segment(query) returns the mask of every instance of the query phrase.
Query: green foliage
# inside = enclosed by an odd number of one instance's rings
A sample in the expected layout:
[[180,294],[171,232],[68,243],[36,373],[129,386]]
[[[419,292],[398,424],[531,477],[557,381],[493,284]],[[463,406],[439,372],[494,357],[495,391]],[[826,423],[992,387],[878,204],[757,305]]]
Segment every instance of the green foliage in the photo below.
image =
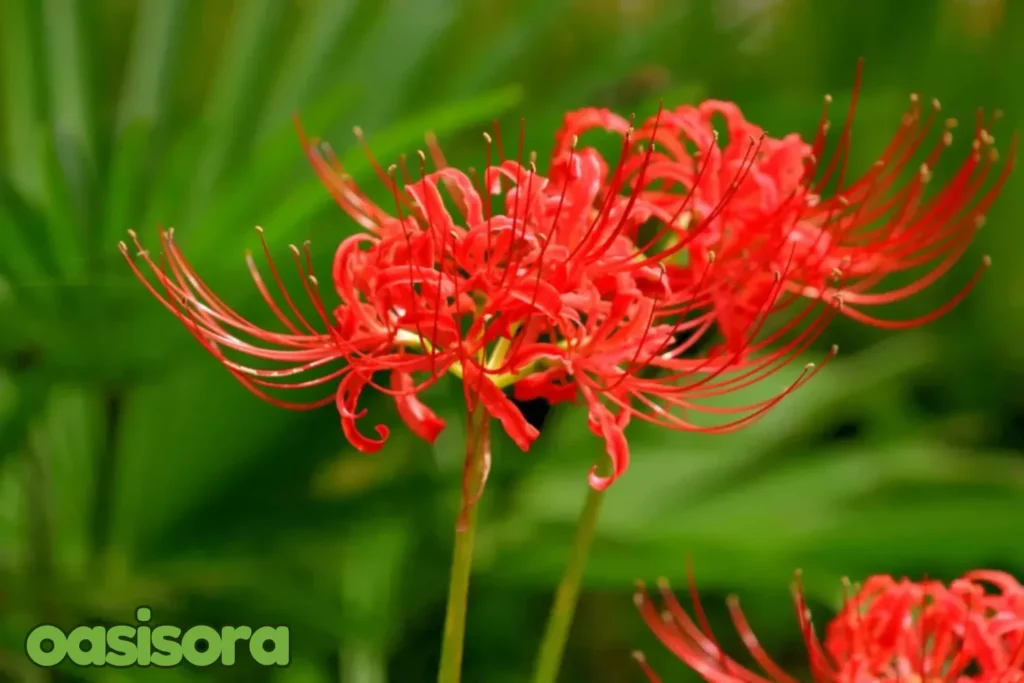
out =
[[[224,299],[248,312],[258,301],[241,256],[261,224],[276,255],[288,243],[311,239],[318,266],[355,225],[338,211],[303,158],[290,118],[298,112],[307,131],[331,142],[355,178],[385,197],[348,129],[359,124],[383,164],[418,149],[427,130],[437,133],[451,162],[481,165],[480,133],[496,117],[513,132],[525,115],[527,148],[545,151],[566,109],[589,105],[641,110],[706,97],[733,99],[772,133],[813,131],[825,91],[844,107],[857,56],[867,57],[866,83],[854,133],[853,164],[863,167],[882,149],[912,88],[940,97],[947,112],[967,122],[978,104],[1006,109],[998,140],[1024,120],[1016,67],[1023,65],[1021,8],[1003,0],[934,2],[923,14],[913,3],[781,1],[757,7],[713,0],[477,3],[469,0],[248,1],[5,0],[0,6],[0,483],[0,681],[226,681],[223,671],[77,669],[45,674],[23,656],[24,634],[38,622],[124,621],[143,603],[164,623],[286,623],[292,628],[293,666],[277,671],[239,669],[230,680],[306,683],[433,680],[459,481],[459,392],[440,386],[427,399],[453,425],[432,450],[396,425],[387,450],[367,457],[346,446],[332,409],[297,415],[265,405],[241,389],[133,279],[116,246],[130,228],[152,247],[157,224],[176,226],[191,260]],[[642,681],[627,653],[642,646],[670,682],[686,676],[645,632],[630,603],[631,581],[664,575],[683,586],[688,555],[717,625],[724,593],[739,593],[773,653],[800,651],[786,586],[798,566],[813,599],[825,612],[836,605],[840,577],[889,572],[946,577],[979,565],[1024,572],[1019,520],[1024,518],[1023,354],[1024,244],[1012,218],[1021,206],[1019,179],[1013,179],[979,236],[975,254],[994,253],[996,266],[955,314],[918,332],[885,336],[837,321],[824,342],[841,344],[840,358],[753,428],[719,437],[669,434],[638,424],[629,431],[634,464],[608,496],[563,680]],[[585,492],[586,471],[602,452],[578,409],[553,412],[535,449],[524,455],[500,438],[482,515],[464,679],[492,683],[524,680]],[[950,295],[972,264],[911,304],[924,310]],[[371,419],[394,423],[389,402],[367,395]]]

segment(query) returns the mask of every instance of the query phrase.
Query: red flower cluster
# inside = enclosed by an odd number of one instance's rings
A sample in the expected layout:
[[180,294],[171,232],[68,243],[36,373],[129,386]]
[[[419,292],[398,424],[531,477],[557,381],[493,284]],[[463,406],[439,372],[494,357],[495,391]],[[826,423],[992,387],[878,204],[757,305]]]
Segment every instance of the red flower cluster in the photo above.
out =
[[[969,153],[948,182],[926,197],[933,173],[944,151],[952,145],[956,119],[939,123],[940,102],[933,100],[927,109],[915,93],[890,144],[864,174],[854,180],[847,177],[847,162],[851,147],[851,128],[862,78],[859,65],[849,110],[830,163],[821,164],[831,123],[828,117],[832,97],[827,96],[815,140],[809,144],[793,133],[776,140],[745,119],[736,104],[714,100],[677,109],[646,121],[632,137],[658,148],[630,188],[656,208],[652,211],[686,243],[687,262],[670,268],[670,282],[688,284],[701,277],[710,263],[714,264],[714,280],[708,287],[720,331],[735,349],[754,319],[792,295],[835,302],[844,315],[863,323],[893,330],[928,323],[952,309],[973,287],[990,260],[985,256],[975,276],[940,309],[906,321],[887,321],[863,310],[895,302],[917,293],[947,273],[968,248],[1012,170],[1016,155],[1016,137],[1007,160],[994,182],[988,182],[999,159],[990,127],[1001,116],[997,110],[987,121],[979,110]],[[630,129],[626,121],[606,110],[589,110],[568,118],[558,141],[561,150],[570,136],[592,126],[621,134]],[[918,279],[891,289],[881,287],[888,276],[915,271]],[[918,158],[936,126],[942,129],[929,150]],[[773,285],[776,273],[786,276],[782,288]],[[714,127],[721,118],[724,130]]]
[[[978,569],[947,585],[937,581],[914,582],[885,575],[871,576],[856,594],[847,598],[841,611],[828,625],[824,642],[818,640],[798,580],[794,588],[794,601],[814,680],[824,683],[872,683],[880,681],[987,683],[1018,683],[1024,680],[1024,588],[1010,574]],[[791,683],[795,680],[772,661],[759,643],[734,597],[728,603],[733,623],[754,661],[765,674],[755,673],[722,652],[711,631],[691,579],[690,589],[696,621],[684,610],[663,580],[660,586],[666,609],[662,614],[642,586],[636,600],[645,621],[666,647],[706,680],[715,683],[773,681]],[[652,682],[660,681],[640,654],[636,657]]]
[[[481,405],[525,451],[539,435],[503,391],[509,387],[517,399],[584,400],[591,430],[605,440],[613,468],[607,477],[591,471],[590,485],[603,489],[626,469],[629,457],[623,430],[633,417],[683,431],[722,432],[748,425],[821,368],[810,366],[782,392],[741,406],[716,404],[717,398],[770,376],[812,345],[835,311],[879,325],[856,308],[906,297],[948,270],[969,242],[1006,175],[984,194],[979,190],[991,163],[991,137],[979,124],[974,149],[955,179],[926,203],[921,192],[939,152],[932,153],[908,188],[893,187],[929,127],[914,104],[892,146],[865,176],[847,186],[842,169],[834,198],[823,199],[823,188],[838,163],[829,164],[825,180],[812,181],[828,124],[811,145],[792,135],[777,141],[745,121],[734,104],[711,102],[658,114],[637,128],[606,111],[584,110],[567,116],[544,176],[537,170],[535,153],[524,159],[521,134],[517,160],[506,159],[499,136],[487,136],[487,162],[481,175],[448,167],[436,145],[430,148],[438,169],[426,172],[427,156],[420,152],[420,178],[412,179],[404,163],[385,170],[368,154],[373,167],[396,201],[388,211],[369,200],[328,149],[301,136],[310,161],[329,192],[364,230],[342,241],[335,254],[330,284],[341,303],[327,306],[307,251],[291,247],[314,318],[302,313],[270,260],[271,287],[248,259],[260,294],[283,328],[275,332],[246,321],[201,282],[168,230],[162,237],[168,267],[161,267],[135,242],[141,260],[156,274],[157,286],[148,280],[122,242],[127,260],[152,293],[252,392],[283,407],[304,410],[336,402],[345,436],[361,451],[381,449],[389,432],[378,424],[376,439],[357,431],[359,397],[367,385],[394,397],[401,417],[416,434],[431,442],[445,425],[417,396],[446,373],[462,378],[468,403]],[[596,149],[579,145],[579,135],[598,126],[622,136],[620,158],[612,167]],[[938,265],[917,283],[883,294],[867,293],[887,274],[937,261]],[[329,396],[306,403],[282,399],[273,391],[303,389],[336,384]],[[848,124],[839,143],[838,166],[843,167],[850,140]],[[712,117],[721,113],[727,122],[728,141],[714,131]],[[796,302],[802,306],[773,325],[767,321]],[[693,421],[696,411],[720,418],[709,426]],[[387,387],[373,380],[380,371],[391,375]],[[709,346],[703,342],[717,332],[725,343]]]

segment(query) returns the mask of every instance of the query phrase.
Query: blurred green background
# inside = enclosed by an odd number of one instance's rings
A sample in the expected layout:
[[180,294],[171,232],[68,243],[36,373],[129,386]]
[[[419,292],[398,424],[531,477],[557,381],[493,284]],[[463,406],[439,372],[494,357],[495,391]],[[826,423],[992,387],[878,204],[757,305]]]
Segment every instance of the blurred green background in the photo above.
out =
[[[303,157],[289,120],[295,111],[383,198],[350,132],[357,123],[384,164],[417,149],[432,129],[454,164],[483,165],[480,133],[496,117],[511,132],[527,117],[527,147],[547,152],[564,111],[589,104],[648,114],[662,97],[669,106],[711,97],[733,100],[776,137],[795,130],[811,137],[826,91],[845,109],[857,57],[866,57],[865,86],[854,129],[853,166],[862,170],[885,147],[912,90],[941,99],[946,113],[968,123],[978,105],[1006,110],[997,141],[1024,126],[1024,4],[1002,0],[839,1],[789,0],[3,0],[0,4],[0,121],[3,150],[0,226],[0,680],[21,682],[220,681],[291,683],[434,681],[462,454],[459,390],[444,382],[427,399],[452,425],[432,449],[396,425],[388,449],[370,457],[344,443],[333,408],[300,415],[276,409],[247,394],[133,279],[115,245],[131,227],[155,248],[157,225],[175,225],[187,255],[222,298],[259,317],[260,305],[242,259],[262,224],[275,254],[287,257],[286,244],[309,239],[321,265],[355,225],[334,206]],[[628,653],[643,648],[667,681],[691,680],[643,627],[631,602],[633,580],[667,576],[683,589],[689,554],[713,620],[730,643],[722,598],[738,592],[768,650],[799,673],[804,651],[787,592],[793,570],[801,566],[820,624],[839,601],[839,578],[881,572],[947,578],[981,565],[1024,573],[1024,344],[1024,238],[1015,219],[1023,209],[1020,175],[1012,178],[964,266],[896,313],[923,314],[955,292],[985,252],[996,264],[957,312],[921,330],[891,335],[837,320],[820,342],[840,344],[841,358],[752,429],[722,437],[671,434],[637,425],[629,431],[635,462],[609,494],[561,680],[599,683],[644,680]],[[483,506],[464,677],[467,683],[526,681],[585,490],[587,469],[602,452],[578,409],[528,405],[543,437],[527,455],[501,437]],[[292,665],[286,669],[41,670],[29,665],[22,649],[31,625],[127,621],[142,604],[153,607],[154,623],[287,624],[292,630]],[[371,419],[395,422],[390,402],[366,394]],[[947,179],[957,162],[951,157],[935,173]],[[965,154],[967,134],[950,156]]]

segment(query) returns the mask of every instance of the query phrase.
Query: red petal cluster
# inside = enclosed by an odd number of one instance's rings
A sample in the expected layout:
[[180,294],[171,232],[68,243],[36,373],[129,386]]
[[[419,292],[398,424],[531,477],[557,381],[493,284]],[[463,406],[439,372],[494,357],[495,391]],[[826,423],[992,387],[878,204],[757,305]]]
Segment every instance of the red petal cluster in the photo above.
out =
[[[895,182],[935,118],[923,122],[916,101],[892,145],[866,175],[850,184],[844,183],[849,124],[823,180],[812,181],[824,144],[825,122],[812,145],[792,135],[776,140],[743,119],[736,105],[715,101],[658,114],[637,128],[607,111],[586,109],[567,116],[544,175],[520,142],[515,161],[505,157],[499,135],[486,136],[487,161],[481,174],[450,168],[434,142],[428,141],[436,170],[427,172],[427,155],[420,153],[417,179],[402,164],[384,169],[366,152],[378,176],[395,200],[387,211],[369,199],[325,146],[300,134],[310,162],[340,207],[364,229],[337,246],[329,285],[339,303],[328,306],[306,248],[291,247],[307,315],[288,292],[264,242],[271,278],[266,281],[249,258],[257,288],[281,328],[275,331],[252,324],[215,296],[192,269],[169,231],[162,234],[165,263],[158,265],[136,241],[136,250],[157,279],[149,281],[123,243],[125,257],[149,289],[252,392],[283,407],[303,410],[335,402],[346,438],[366,453],[381,449],[389,432],[379,424],[374,438],[357,430],[360,394],[368,386],[395,398],[400,416],[417,435],[432,442],[445,425],[417,396],[446,373],[460,377],[470,405],[482,404],[524,451],[539,436],[504,391],[509,388],[518,400],[585,401],[590,429],[605,441],[612,466],[607,476],[591,471],[590,484],[602,489],[624,471],[630,459],[624,429],[633,418],[688,431],[723,432],[750,424],[817,371],[812,365],[782,392],[741,405],[718,403],[719,398],[768,377],[809,348],[836,311],[878,325],[858,308],[903,298],[937,278],[959,258],[1010,168],[983,194],[982,183],[992,164],[991,137],[979,123],[974,150],[953,181],[929,201],[922,200],[925,177],[943,145],[933,151],[910,186],[895,190]],[[579,145],[579,136],[596,127],[622,136],[618,162],[611,166],[595,148]],[[880,294],[867,292],[888,274],[938,261],[929,274],[912,285]],[[327,386],[331,395],[307,402],[281,398],[278,391]],[[835,197],[825,200],[823,189],[839,166]],[[729,139],[722,140],[712,124],[724,116]],[[698,411],[718,418],[707,425],[693,419]],[[391,375],[386,385],[375,381],[378,372]],[[725,343],[706,344],[713,333]]]
[[[793,594],[798,620],[808,652],[813,680],[825,683],[865,683],[881,681],[988,683],[1011,683],[1024,681],[1024,588],[1011,576],[1000,571],[976,570],[946,585],[937,581],[916,582],[880,574],[869,578],[853,597],[847,597],[839,614],[829,623],[823,643],[815,633],[799,581],[795,582]],[[691,578],[690,591],[694,609],[694,618],[682,607],[663,580],[660,587],[666,611],[660,612],[642,585],[636,601],[645,620],[662,643],[706,680],[716,683],[792,682],[796,680],[772,661],[760,645],[735,598],[729,598],[729,610],[736,629],[762,674],[746,668],[721,650],[709,626]],[[641,655],[636,656],[652,682],[660,681]]]
[[[665,112],[645,122],[631,137],[658,148],[642,174],[635,173],[629,188],[655,207],[655,212],[685,245],[685,258],[670,266],[671,282],[692,282],[713,261],[716,281],[709,287],[718,324],[733,348],[742,343],[744,332],[767,306],[775,310],[790,304],[789,295],[826,300],[852,319],[881,328],[896,329],[924,324],[951,310],[971,289],[990,260],[985,256],[974,278],[938,310],[907,320],[889,321],[866,311],[916,294],[946,274],[967,250],[1013,167],[1016,156],[1016,136],[1000,172],[994,175],[999,159],[990,127],[1000,115],[997,111],[987,120],[979,110],[970,149],[948,182],[928,194],[939,159],[953,143],[954,118],[940,123],[937,99],[928,107],[914,94],[891,142],[865,173],[852,179],[847,172],[852,124],[861,82],[859,65],[849,111],[830,160],[824,164],[831,97],[827,98],[815,139],[807,143],[794,133],[776,140],[745,119],[736,104],[714,100]],[[560,144],[568,145],[566,136],[594,126],[621,134],[629,128],[625,120],[605,110],[585,110],[570,117]],[[891,276],[912,273],[908,283],[894,284]],[[771,287],[775,273],[784,274],[783,288]],[[928,135],[938,128],[940,132],[930,144]]]
[[[591,472],[590,484],[603,489],[626,469],[629,457],[623,430],[634,417],[677,429],[718,433],[738,428],[757,418],[815,372],[812,365],[779,394],[737,408],[702,404],[768,376],[808,347],[822,327],[820,319],[787,341],[791,327],[759,336],[763,320],[753,316],[740,344],[699,354],[695,348],[714,328],[710,291],[715,279],[711,264],[690,282],[668,280],[665,262],[679,251],[638,244],[640,228],[657,210],[638,193],[626,192],[626,180],[650,165],[653,151],[636,148],[627,129],[618,165],[613,170],[596,149],[559,144],[545,177],[532,161],[504,159],[500,140],[486,136],[488,159],[482,175],[469,174],[446,166],[438,149],[431,149],[442,168],[428,173],[423,153],[419,180],[411,179],[404,165],[384,170],[369,156],[379,176],[396,199],[390,212],[369,200],[328,149],[302,136],[311,164],[338,203],[364,230],[342,241],[335,254],[330,282],[340,302],[332,308],[324,302],[307,248],[291,250],[315,318],[305,317],[287,290],[265,244],[273,286],[269,286],[249,257],[250,270],[263,300],[284,329],[275,332],[250,323],[214,295],[189,265],[170,230],[161,234],[166,264],[157,264],[136,240],[138,255],[156,276],[157,286],[147,279],[122,243],[126,257],[140,279],[245,386],[264,399],[291,409],[314,408],[335,401],[347,439],[367,453],[381,448],[389,432],[379,424],[376,439],[357,430],[359,395],[367,385],[395,397],[401,417],[417,435],[431,442],[445,425],[416,395],[447,372],[462,378],[468,400],[480,402],[524,451],[539,435],[502,390],[510,386],[518,399],[543,398],[552,403],[581,399],[587,404],[590,430],[605,440],[613,468],[607,477]],[[303,404],[281,398],[273,390],[305,389],[335,383],[333,395]],[[689,413],[702,410],[720,417],[719,423],[703,427],[690,420]],[[373,383],[377,372],[391,373],[388,387]],[[782,280],[776,275],[771,286],[779,291]]]

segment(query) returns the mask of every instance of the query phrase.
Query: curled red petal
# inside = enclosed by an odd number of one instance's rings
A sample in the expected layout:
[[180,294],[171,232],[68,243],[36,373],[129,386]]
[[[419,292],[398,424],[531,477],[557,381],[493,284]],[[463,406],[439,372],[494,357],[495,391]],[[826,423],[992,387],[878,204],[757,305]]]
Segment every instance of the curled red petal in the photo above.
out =
[[409,373],[397,372],[391,372],[391,388],[397,392],[395,397],[397,410],[401,418],[414,434],[432,444],[446,425],[445,421],[437,416],[432,410],[420,401],[412,391],[415,383]]
[[593,129],[601,129],[622,135],[629,129],[630,125],[628,121],[607,109],[591,108],[584,108],[565,115],[562,128],[556,132],[555,154],[564,153],[572,147],[574,137]]
[[452,195],[460,201],[460,209],[464,215],[467,225],[472,226],[481,223],[485,220],[482,202],[482,198],[470,179],[465,173],[452,168],[445,168],[432,174],[442,180]]
[[628,466],[630,458],[628,443],[624,434],[624,429],[628,421],[628,413],[623,413],[618,417],[612,414],[610,410],[598,401],[591,399],[588,414],[588,425],[594,434],[603,438],[606,444],[606,452],[612,464],[612,473],[607,476],[597,475],[597,466],[592,467],[588,475],[588,481],[591,487],[599,491],[605,490],[620,476],[624,473]]
[[577,397],[578,387],[572,382],[563,368],[552,368],[547,370],[534,373],[516,382],[513,386],[513,392],[516,399],[520,401],[527,401],[543,399],[552,404],[572,401]]
[[489,414],[498,420],[509,436],[521,450],[527,451],[539,435],[539,431],[528,422],[514,403],[475,365],[470,363],[463,368],[463,376],[466,388],[475,394]]
[[529,308],[547,316],[551,319],[558,319],[563,307],[560,293],[551,285],[541,280],[531,282],[524,282],[510,287],[507,293],[509,297],[521,304],[525,304]]
[[366,414],[365,410],[356,412],[359,397],[368,379],[355,373],[349,373],[339,383],[336,395],[336,404],[341,420],[341,424],[344,435],[355,448],[365,453],[374,453],[379,451],[386,442],[389,435],[389,429],[383,424],[376,425],[375,430],[380,438],[376,440],[368,437],[359,432],[355,422]]
[[438,178],[436,174],[431,174],[412,184],[407,185],[406,190],[409,194],[424,217],[430,229],[440,236],[449,235],[455,228],[455,223],[443,200],[441,193],[437,186]]

